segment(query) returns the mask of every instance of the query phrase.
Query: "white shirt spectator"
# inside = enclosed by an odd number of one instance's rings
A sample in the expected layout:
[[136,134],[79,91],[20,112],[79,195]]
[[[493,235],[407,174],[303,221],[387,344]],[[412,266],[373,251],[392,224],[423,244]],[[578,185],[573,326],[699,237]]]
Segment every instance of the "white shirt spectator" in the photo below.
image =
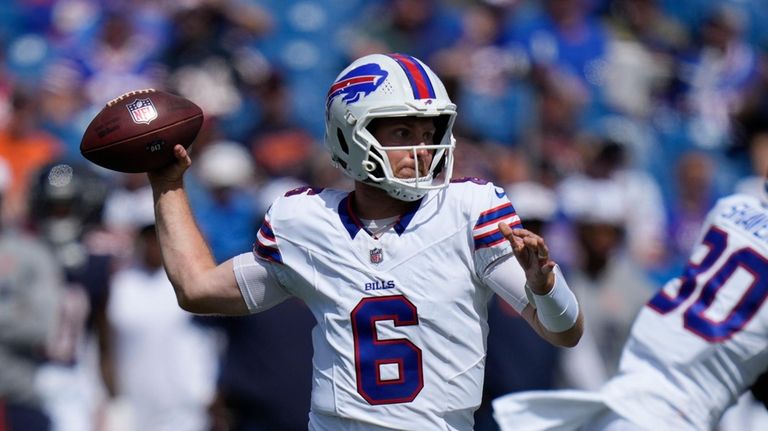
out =
[[217,365],[215,340],[209,332],[192,322],[192,316],[178,306],[173,289],[162,267],[152,271],[136,267],[116,272],[111,288],[108,317],[114,333],[116,374],[119,392],[130,408],[131,429],[147,431],[201,431],[207,429],[207,407],[213,396]]

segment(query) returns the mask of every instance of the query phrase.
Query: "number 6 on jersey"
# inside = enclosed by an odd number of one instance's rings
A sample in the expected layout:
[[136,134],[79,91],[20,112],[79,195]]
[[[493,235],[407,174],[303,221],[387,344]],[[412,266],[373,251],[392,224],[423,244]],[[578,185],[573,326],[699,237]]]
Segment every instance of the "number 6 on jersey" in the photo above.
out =
[[395,326],[418,325],[417,309],[408,299],[401,295],[391,296],[363,298],[351,312],[355,352],[355,362],[358,393],[369,403],[373,405],[404,403],[412,401],[419,393],[423,387],[422,350],[406,338],[380,340],[376,326],[378,321],[393,321]]

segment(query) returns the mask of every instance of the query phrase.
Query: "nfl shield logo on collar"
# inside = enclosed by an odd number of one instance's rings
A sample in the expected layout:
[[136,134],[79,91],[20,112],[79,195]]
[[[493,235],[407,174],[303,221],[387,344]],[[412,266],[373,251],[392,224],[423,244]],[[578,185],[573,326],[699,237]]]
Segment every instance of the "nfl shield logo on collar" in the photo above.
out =
[[382,262],[383,260],[383,250],[380,248],[374,248],[370,250],[370,262],[374,264],[378,264]]
[[150,98],[144,99],[137,99],[126,105],[126,106],[130,113],[133,122],[139,124],[149,124],[150,122],[158,117],[157,111]]

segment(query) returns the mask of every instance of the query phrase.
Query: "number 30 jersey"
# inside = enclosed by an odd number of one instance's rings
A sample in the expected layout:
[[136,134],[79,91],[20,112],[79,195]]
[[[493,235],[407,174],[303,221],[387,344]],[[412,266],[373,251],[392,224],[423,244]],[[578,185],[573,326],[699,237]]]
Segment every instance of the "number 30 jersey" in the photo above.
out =
[[768,209],[754,197],[736,195],[721,199],[708,215],[701,236],[681,277],[671,281],[651,299],[638,316],[623,352],[619,374],[604,388],[606,402],[614,411],[650,429],[691,430],[714,429],[723,413],[768,367],[768,215]]
[[[333,190],[297,189],[276,200],[266,216],[255,247],[257,257],[270,260],[282,288],[305,301],[318,322],[313,331],[313,368],[312,413],[358,422],[354,429],[383,427],[401,430],[472,430],[473,412],[480,403],[485,354],[487,303],[492,293],[480,280],[492,262],[511,253],[511,246],[496,227],[502,220],[515,229],[521,223],[503,190],[481,180],[454,181],[447,189],[429,192],[412,211],[401,216],[389,233],[376,240],[352,212],[352,193]],[[525,305],[524,276],[519,281],[519,309]]]

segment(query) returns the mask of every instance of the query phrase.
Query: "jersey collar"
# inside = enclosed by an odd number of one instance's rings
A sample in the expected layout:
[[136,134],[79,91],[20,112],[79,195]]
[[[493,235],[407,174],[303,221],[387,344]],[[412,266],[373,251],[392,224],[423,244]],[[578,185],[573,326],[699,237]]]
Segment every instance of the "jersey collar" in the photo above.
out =
[[[341,200],[338,207],[338,212],[342,223],[353,240],[359,231],[363,230],[370,234],[353,210],[352,207],[354,196],[353,192],[351,192]],[[418,204],[411,207],[406,213],[402,214],[394,226],[394,230],[398,235],[402,235],[420,207],[423,200],[423,198],[418,201]]]

